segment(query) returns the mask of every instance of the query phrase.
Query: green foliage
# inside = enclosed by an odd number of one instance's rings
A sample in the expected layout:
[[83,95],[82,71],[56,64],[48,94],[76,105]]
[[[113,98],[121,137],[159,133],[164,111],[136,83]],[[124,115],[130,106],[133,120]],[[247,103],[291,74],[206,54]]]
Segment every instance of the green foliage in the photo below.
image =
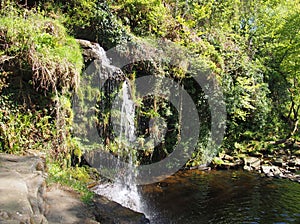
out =
[[8,58],[6,61],[2,60],[0,62],[4,66],[6,71],[11,71],[16,74],[17,72],[22,77],[27,75],[26,79],[32,79],[33,85],[38,89],[55,91],[58,88],[65,88],[67,89],[74,88],[78,85],[79,77],[83,64],[80,48],[75,39],[68,36],[65,29],[58,21],[44,17],[43,12],[37,13],[32,11],[20,10],[12,7],[12,5],[8,5],[1,10],[0,25],[1,41],[3,44],[0,50],[3,59]]
[[50,149],[51,140],[53,140],[53,133],[55,129],[53,124],[51,124],[49,116],[44,116],[41,111],[37,111],[34,113],[29,112],[24,113],[9,111],[10,113],[8,115],[8,111],[0,111],[0,150],[8,153],[21,154],[29,150],[45,151]]
[[48,172],[49,176],[47,180],[47,184],[59,183],[63,185],[68,186],[80,193],[82,200],[86,203],[90,203],[94,195],[94,193],[88,189],[87,185],[93,181],[90,176],[91,169],[87,167],[73,167],[62,169],[60,165],[56,163],[50,162],[48,164]]
[[75,0],[67,1],[57,0],[49,2],[49,1],[40,0],[41,7],[45,9],[48,12],[49,16],[56,18],[58,17],[67,28],[69,33],[77,38],[81,39],[85,39],[96,42],[100,43],[100,45],[107,49],[109,49],[124,41],[128,39],[124,29],[118,23],[115,16],[110,11],[106,1],[88,0]]
[[125,1],[112,1],[112,9],[116,12],[118,16],[122,21],[124,26],[129,26],[130,30],[134,33],[138,35],[147,36],[145,35],[153,34],[157,36],[166,36],[173,19],[168,9],[164,5],[162,1],[158,0],[127,0]]
[[[222,147],[224,151],[236,153],[251,153],[267,148],[263,141],[293,138],[299,139],[298,125],[300,106],[299,38],[300,6],[298,1],[260,0],[248,1],[226,0],[201,0],[197,1],[187,0],[125,0],[96,1],[78,0],[65,1],[57,0],[51,1],[33,1],[47,12],[36,8],[35,12],[26,10],[18,10],[10,4],[1,4],[0,31],[0,91],[6,94],[16,85],[23,94],[15,94],[13,98],[28,99],[22,91],[32,85],[47,92],[49,99],[44,99],[48,112],[42,112],[42,106],[31,106],[38,109],[35,113],[17,111],[14,116],[10,116],[7,109],[1,109],[1,149],[16,151],[23,147],[39,147],[27,142],[21,135],[25,136],[35,132],[36,127],[46,126],[57,139],[56,144],[62,147],[55,153],[63,155],[58,159],[68,167],[71,152],[78,157],[82,154],[81,143],[89,141],[83,137],[89,134],[83,132],[81,142],[71,138],[70,134],[73,117],[68,90],[76,87],[82,64],[79,48],[75,41],[67,35],[62,23],[67,27],[68,34],[98,42],[107,49],[131,38],[138,47],[140,42],[150,42],[161,37],[176,45],[185,47],[193,57],[193,61],[180,62],[178,66],[170,65],[172,58],[165,57],[161,62],[151,61],[137,63],[124,69],[133,84],[136,78],[151,74],[170,77],[184,86],[194,101],[202,121],[198,145],[188,165],[198,165],[210,159],[211,152],[205,151],[210,125],[210,111],[205,95],[191,78],[193,72],[209,70],[223,91],[228,115],[226,134]],[[151,129],[142,125],[138,128],[139,136],[139,149],[133,149],[142,164],[157,161],[167,156],[177,143],[180,130],[179,113],[169,104],[159,97],[146,98],[135,98],[137,113],[141,122],[146,123],[151,119],[162,118],[168,120],[167,130],[177,130],[162,139],[163,144],[153,149],[154,141],[144,142],[148,136],[158,136],[165,127],[155,126]],[[88,123],[91,130],[95,123],[110,135],[114,134],[109,128],[110,120],[118,115],[107,102],[116,96],[117,89],[112,90],[110,97],[98,91],[96,86],[79,90],[78,96],[81,101],[93,102],[95,94],[103,102],[101,111],[101,103],[92,110],[100,116],[91,116],[90,120],[83,118],[82,123]],[[121,141],[109,142],[111,136],[104,136],[107,146],[113,152],[126,143]],[[78,106],[79,114],[89,111],[84,104]],[[195,71],[185,72],[188,67],[196,67]],[[155,89],[160,90],[165,88],[158,83]],[[86,86],[91,86],[94,80],[89,80]],[[151,57],[152,52],[148,52],[146,47],[145,53]],[[19,139],[21,143],[9,145]],[[126,49],[119,54],[127,55]],[[34,120],[38,116],[46,118]],[[78,131],[81,124],[77,121]],[[172,52],[175,56],[180,53]],[[50,110],[55,105],[56,109]]]
[[[0,122],[1,126],[0,133],[1,150],[10,153],[25,153],[29,150],[36,150],[45,152],[55,160],[68,164],[72,153],[77,147],[71,137],[71,128],[73,120],[73,113],[71,108],[70,95],[70,90],[76,90],[83,65],[83,61],[80,48],[76,40],[68,35],[63,25],[57,20],[46,17],[44,12],[37,9],[28,10],[20,8],[6,0],[2,6],[0,12],[0,81],[1,99]],[[77,154],[80,154],[77,149]]]
[[[228,114],[226,136],[222,147],[229,151],[234,151],[236,144],[240,144],[246,150],[258,150],[266,147],[260,143],[270,139],[274,140],[291,136],[295,138],[299,135],[298,129],[299,103],[299,47],[299,3],[294,1],[281,2],[277,0],[265,1],[258,0],[250,1],[223,0],[219,1],[210,0],[206,1],[186,1],[181,0],[153,1],[149,0],[129,1],[111,1],[112,8],[124,25],[128,26],[133,33],[140,36],[152,35],[154,37],[163,37],[188,48],[191,53],[196,55],[194,64],[205,62],[212,74],[218,81],[223,90]],[[194,83],[187,80],[188,75],[183,72],[178,68],[163,66],[164,74],[184,81],[186,88],[200,108],[206,107],[204,98],[194,85]],[[151,106],[142,103],[139,113],[149,117],[161,110],[166,109],[164,104],[158,104],[156,110],[151,110]],[[205,144],[200,143],[189,164],[199,164],[205,154]],[[147,74],[146,70],[132,68],[139,75]],[[206,136],[208,132],[202,131],[201,136]],[[164,25],[160,24],[163,19]]]
[[261,49],[258,56],[265,66],[265,72],[269,85],[274,106],[274,114],[276,113],[282,121],[281,122],[288,124],[285,135],[281,136],[284,138],[299,135],[298,126],[299,115],[298,110],[300,106],[299,96],[299,79],[300,75],[299,58],[299,25],[300,19],[299,15],[300,9],[299,1],[285,1],[284,3],[276,4],[271,7],[265,7],[261,10],[266,14],[261,16],[259,25],[257,32],[258,33],[257,44]]

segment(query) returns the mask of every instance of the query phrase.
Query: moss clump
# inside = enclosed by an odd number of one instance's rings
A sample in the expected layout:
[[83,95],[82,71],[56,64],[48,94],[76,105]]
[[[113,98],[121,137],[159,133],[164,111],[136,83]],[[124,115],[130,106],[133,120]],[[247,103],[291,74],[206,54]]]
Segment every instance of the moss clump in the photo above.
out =
[[48,167],[49,179],[48,177],[47,182],[50,186],[53,183],[59,183],[63,185],[68,186],[72,188],[81,194],[81,197],[84,202],[87,203],[91,202],[92,199],[94,194],[93,192],[89,190],[87,186],[93,181],[91,178],[90,172],[94,172],[88,167],[71,167],[68,169],[62,170],[60,166],[60,164],[54,163],[50,163],[49,162]]
[[73,122],[73,115],[71,101],[72,92],[77,89],[81,71],[83,67],[83,59],[80,47],[74,38],[68,35],[67,30],[62,24],[61,13],[58,19],[46,17],[47,13],[33,6],[30,10],[18,6],[7,1],[0,1],[0,151],[16,154],[26,154],[30,152],[41,152],[46,155],[49,175],[49,183],[55,181],[69,186],[82,193],[83,201],[89,201],[93,195],[86,186],[91,181],[90,174],[91,170],[87,167],[78,167],[73,160],[72,156],[77,158],[79,164],[82,153],[71,133],[71,129]]
[[15,9],[9,4],[7,8],[2,10],[0,21],[0,65],[4,71],[13,73],[14,76],[20,76],[24,80],[31,80],[35,88],[50,91],[55,91],[58,89],[67,89],[74,88],[78,85],[79,77],[83,63],[80,48],[75,39],[68,36],[64,27],[57,21],[46,17],[41,13],[37,13],[32,11]]

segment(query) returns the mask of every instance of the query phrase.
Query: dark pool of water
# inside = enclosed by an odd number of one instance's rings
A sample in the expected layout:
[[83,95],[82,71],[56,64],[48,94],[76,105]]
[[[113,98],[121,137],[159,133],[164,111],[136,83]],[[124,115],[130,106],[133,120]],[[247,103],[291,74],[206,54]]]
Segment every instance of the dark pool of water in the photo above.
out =
[[199,171],[183,171],[174,175],[160,183],[144,186],[141,188],[143,198],[149,218],[153,224],[179,224],[224,223],[228,224],[243,223],[295,223],[300,224],[300,184],[292,182],[288,180],[264,178],[256,174],[240,171],[212,171],[207,173]]

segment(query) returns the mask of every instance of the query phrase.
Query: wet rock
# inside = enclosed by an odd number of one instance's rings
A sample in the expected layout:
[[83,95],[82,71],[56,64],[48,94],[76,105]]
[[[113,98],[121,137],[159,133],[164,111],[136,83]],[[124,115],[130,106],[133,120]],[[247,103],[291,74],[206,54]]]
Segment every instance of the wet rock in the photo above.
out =
[[294,154],[294,155],[287,151],[285,155],[284,152],[286,151],[280,150],[280,152],[274,155],[270,154],[266,154],[262,157],[252,156],[242,155],[244,156],[239,156],[244,158],[240,161],[239,161],[233,157],[234,160],[232,162],[230,157],[227,157],[228,160],[225,160],[226,155],[224,154],[220,155],[214,158],[212,166],[218,169],[230,169],[243,166],[243,169],[249,171],[256,171],[264,174],[269,177],[285,178],[300,183],[300,178],[297,173],[300,169],[300,158]]
[[295,161],[295,166],[300,167],[300,158],[296,158]]
[[101,220],[101,223],[136,224],[140,224],[149,223],[149,220],[142,214],[123,207],[116,203],[96,197],[94,203],[89,206],[83,203],[80,199],[80,195],[71,189],[58,185],[54,185],[50,187],[46,188],[45,179],[43,171],[43,160],[35,156],[17,156],[4,154],[0,154],[0,223],[7,224],[60,224],[95,224],[99,223],[96,219]]
[[292,181],[300,183],[300,175],[294,175],[291,179]]
[[47,193],[45,199],[47,205],[47,209],[45,213],[46,219],[47,217],[48,224],[71,224],[75,223],[82,224],[95,224],[100,222],[95,221],[95,217],[92,211],[93,209],[87,205],[83,203],[80,199],[80,195],[72,190],[67,188],[68,187],[63,187],[59,185],[54,185],[47,189]]
[[297,168],[296,170],[296,167],[288,167],[288,171],[295,172],[296,172]]
[[85,62],[87,62],[95,60],[101,60],[102,58],[102,54],[101,56],[100,52],[103,51],[99,44],[98,43],[94,43],[86,40],[79,39],[75,40],[79,43],[83,51],[83,55]]
[[225,161],[222,165],[221,163],[221,168],[224,169],[233,169],[237,167],[237,164],[233,162],[231,162]]
[[244,165],[243,169],[247,171],[252,171],[252,168],[250,166]]
[[110,201],[104,197],[99,195],[97,195],[94,199],[95,208],[96,212],[95,216],[100,223],[111,224],[147,224],[151,222],[146,218],[144,214],[137,212],[131,210],[122,206],[116,202]]
[[254,170],[259,170],[260,168],[261,160],[259,158],[255,157],[245,157],[244,160],[244,169],[249,171]]
[[206,165],[200,165],[196,167],[198,168],[197,169],[201,171],[210,171],[211,169],[212,168]]
[[224,160],[230,161],[234,161],[234,157],[233,157],[229,155],[225,154],[223,157]]
[[220,157],[215,157],[210,165],[211,166],[214,168],[221,169],[237,169],[241,167],[244,163],[242,159],[236,158],[229,155],[223,154],[225,155],[220,155]]
[[[83,75],[88,75],[86,76],[94,75],[94,77],[98,77],[101,74],[102,81],[107,80],[107,84],[104,89],[109,92],[113,91],[120,86],[120,82],[126,81],[126,76],[119,67],[112,65],[112,59],[108,57],[105,50],[97,43],[91,42],[86,40],[78,39],[76,40],[80,45],[83,51],[82,55],[84,59],[85,65],[85,71]],[[95,82],[93,85],[97,85]]]
[[271,165],[262,165],[261,167],[261,171],[268,176],[271,177],[277,176],[278,177],[283,177],[282,173],[279,168],[279,167]]
[[262,165],[261,167],[261,171],[265,174],[267,174],[271,173],[273,166],[267,165]]
[[276,158],[273,163],[274,165],[282,167],[284,162],[282,158]]
[[294,168],[299,167],[300,167],[300,158],[293,158],[289,160],[287,164],[289,167],[296,167]]
[[288,166],[290,167],[294,167],[296,165],[296,161],[293,159],[288,161]]
[[244,164],[244,161],[241,159],[235,159],[234,162],[236,166],[240,166]]

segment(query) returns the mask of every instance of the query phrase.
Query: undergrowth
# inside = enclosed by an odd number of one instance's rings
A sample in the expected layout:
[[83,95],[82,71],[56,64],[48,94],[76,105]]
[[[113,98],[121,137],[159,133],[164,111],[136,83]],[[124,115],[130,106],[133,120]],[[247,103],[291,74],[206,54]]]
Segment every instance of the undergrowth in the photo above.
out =
[[83,66],[83,60],[81,50],[74,37],[69,36],[66,29],[59,20],[47,17],[46,13],[37,8],[30,9],[22,8],[13,3],[0,1],[0,108],[0,151],[12,154],[26,154],[30,152],[44,153],[48,159],[47,164],[49,176],[48,183],[58,182],[71,187],[81,193],[83,201],[88,202],[93,195],[86,186],[91,180],[90,173],[91,169],[86,167],[72,167],[71,157],[80,157],[82,153],[71,134],[73,115],[71,101],[72,92],[76,91],[79,81],[80,74]]
[[48,165],[48,173],[47,184],[50,185],[54,183],[59,183],[70,187],[76,191],[80,193],[82,201],[86,203],[90,203],[94,195],[94,193],[88,189],[87,185],[93,180],[91,179],[89,171],[91,171],[92,170],[88,167],[77,167],[79,166],[74,167],[70,167],[67,169],[61,169],[61,168],[60,164],[51,162],[49,162]]
[[55,91],[64,88],[68,90],[71,88],[75,89],[78,85],[79,77],[83,63],[80,48],[75,39],[67,35],[66,30],[58,21],[45,17],[42,12],[38,13],[34,11],[24,10],[19,10],[9,5],[6,9],[1,9],[0,26],[0,42],[2,43],[0,47],[0,64],[2,64],[6,72],[18,73],[22,78],[31,79],[33,86],[37,89],[48,91]]

